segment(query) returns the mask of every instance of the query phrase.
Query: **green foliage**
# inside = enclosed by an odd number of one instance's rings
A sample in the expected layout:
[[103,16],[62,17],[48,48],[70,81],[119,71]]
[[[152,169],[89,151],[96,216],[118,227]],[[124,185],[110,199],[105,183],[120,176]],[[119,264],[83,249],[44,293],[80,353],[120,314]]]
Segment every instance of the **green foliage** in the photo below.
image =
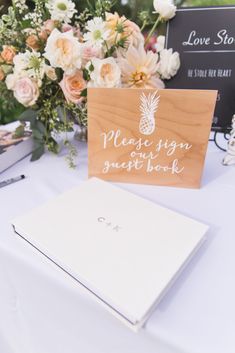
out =
[[16,101],[11,91],[7,91],[3,82],[0,82],[0,124],[6,124],[12,121],[17,120],[18,116],[26,109],[23,106]]
[[189,1],[184,1],[184,5],[193,6],[208,6],[225,5],[231,5],[235,4],[235,0],[187,0]]
[[[7,90],[5,83],[0,82],[0,124],[4,124],[17,119],[23,121],[29,121],[32,129],[35,142],[35,147],[32,160],[36,160],[44,153],[45,145],[52,152],[57,153],[59,148],[58,144],[50,132],[55,131],[58,133],[71,131],[75,119],[78,124],[82,126],[87,126],[87,109],[86,104],[79,106],[65,102],[61,89],[49,80],[43,82],[41,89],[41,97],[37,102],[37,106],[27,110],[15,100],[12,91]],[[121,0],[75,0],[79,14],[76,19],[82,29],[90,18],[96,16],[100,16],[104,17],[106,11],[118,12],[135,21],[144,28],[148,28],[155,23],[156,18],[153,14],[153,0],[129,0],[128,5],[122,5]],[[3,45],[9,43],[18,49],[22,48],[22,43],[25,43],[26,37],[22,30],[28,27],[31,22],[29,17],[23,22],[23,16],[15,7],[9,7],[11,0],[0,0],[4,7],[0,6],[0,52]],[[235,4],[235,0],[175,0],[176,6],[207,6]],[[32,10],[37,14],[39,20],[46,16],[45,0],[29,0],[27,3]],[[125,47],[126,42],[126,38],[122,38],[111,47],[106,50],[106,57],[113,55],[117,48]],[[68,160],[71,166],[75,152],[66,139],[65,144],[69,150],[69,155]],[[89,80],[91,68],[83,70],[84,79]],[[63,73],[62,69],[56,69],[57,81],[62,79]],[[118,24],[117,33],[122,33],[124,30],[123,24]],[[4,70],[6,76],[8,68],[4,62],[0,65]],[[81,96],[86,97],[88,91],[84,90]],[[10,66],[8,70],[13,70]]]
[[105,16],[105,12],[109,12],[116,2],[116,0],[99,0],[95,2],[95,3],[89,0],[87,0],[87,5],[92,16],[104,17]]
[[67,148],[68,150],[68,154],[65,158],[68,164],[71,169],[75,169],[76,167],[75,163],[74,162],[75,158],[77,157],[78,153],[76,148],[70,141],[66,140],[64,144]]

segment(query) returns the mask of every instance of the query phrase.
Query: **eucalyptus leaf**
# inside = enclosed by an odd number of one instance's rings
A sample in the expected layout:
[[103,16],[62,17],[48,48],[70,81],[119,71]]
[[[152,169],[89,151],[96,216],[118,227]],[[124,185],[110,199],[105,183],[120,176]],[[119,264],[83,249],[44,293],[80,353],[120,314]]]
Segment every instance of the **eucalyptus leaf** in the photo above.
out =
[[38,130],[34,129],[32,132],[32,135],[34,139],[37,139],[43,141],[43,134]]
[[39,110],[28,109],[24,111],[18,118],[18,120],[23,121],[27,121],[31,123],[34,123],[39,112]]
[[35,161],[40,159],[40,157],[44,154],[45,150],[45,148],[44,144],[39,144],[39,146],[35,149],[34,150],[31,157],[31,161]]
[[41,146],[44,145],[44,142],[41,138],[37,139],[39,138],[34,138],[34,150],[35,150]]
[[38,131],[43,135],[46,133],[46,129],[44,124],[40,121],[36,120],[35,122],[35,126]]

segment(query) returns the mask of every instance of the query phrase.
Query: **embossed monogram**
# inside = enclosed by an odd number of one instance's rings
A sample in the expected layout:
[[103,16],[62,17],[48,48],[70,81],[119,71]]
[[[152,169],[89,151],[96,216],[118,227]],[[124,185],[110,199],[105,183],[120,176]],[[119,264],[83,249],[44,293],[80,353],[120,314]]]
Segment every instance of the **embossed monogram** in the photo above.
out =
[[111,231],[118,232],[122,229],[119,225],[117,225],[115,224],[109,220],[108,220],[104,217],[98,217],[98,219],[97,219],[99,223],[103,223],[106,227],[109,227],[113,230]]

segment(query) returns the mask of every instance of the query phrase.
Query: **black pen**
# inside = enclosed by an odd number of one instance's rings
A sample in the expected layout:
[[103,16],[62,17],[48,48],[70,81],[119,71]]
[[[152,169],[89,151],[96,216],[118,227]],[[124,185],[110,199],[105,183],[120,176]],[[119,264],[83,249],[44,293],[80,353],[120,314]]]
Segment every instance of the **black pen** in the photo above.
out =
[[20,175],[20,176],[13,178],[0,182],[0,188],[4,187],[11,184],[19,181],[25,179],[25,175]]

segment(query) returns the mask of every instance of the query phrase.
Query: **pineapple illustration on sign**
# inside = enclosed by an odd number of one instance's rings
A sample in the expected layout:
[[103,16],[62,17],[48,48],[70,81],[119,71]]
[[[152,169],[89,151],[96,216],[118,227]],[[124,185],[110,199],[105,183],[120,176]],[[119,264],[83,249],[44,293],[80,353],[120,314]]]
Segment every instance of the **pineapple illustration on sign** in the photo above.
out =
[[150,135],[154,132],[156,127],[155,118],[155,114],[158,108],[160,100],[160,96],[158,95],[158,91],[153,92],[155,93],[149,93],[146,97],[145,93],[142,93],[140,97],[141,102],[140,109],[141,113],[141,117],[139,127],[139,131],[144,135]]

